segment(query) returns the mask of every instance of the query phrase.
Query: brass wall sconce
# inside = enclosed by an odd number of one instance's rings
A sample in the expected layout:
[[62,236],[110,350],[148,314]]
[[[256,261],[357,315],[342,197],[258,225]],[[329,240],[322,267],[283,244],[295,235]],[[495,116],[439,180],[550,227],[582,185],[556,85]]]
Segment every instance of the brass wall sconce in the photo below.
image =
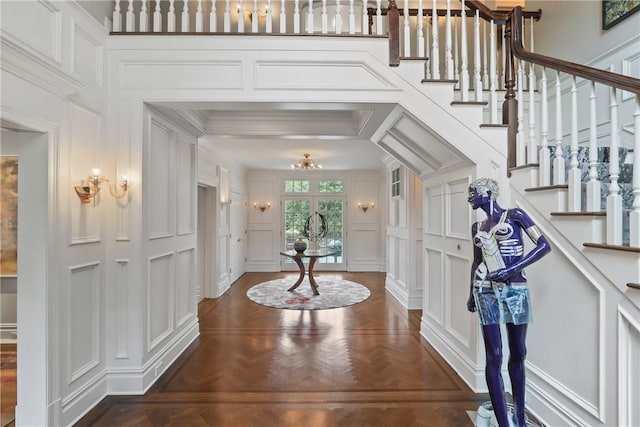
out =
[[254,209],[261,211],[259,212],[264,212],[270,208],[270,202],[266,202],[268,203],[254,203]]
[[374,207],[374,203],[358,203],[358,207],[362,212],[366,213],[368,210],[373,208]]
[[111,181],[106,177],[100,177],[100,169],[93,169],[91,175],[87,176],[86,185],[73,186],[82,204],[88,204],[101,190],[100,185],[106,182],[108,186],[110,195],[117,199],[122,198],[126,195],[129,188],[128,180],[126,175],[122,177],[121,182],[119,185],[121,189],[121,193],[119,193],[113,188],[117,185],[112,185]]

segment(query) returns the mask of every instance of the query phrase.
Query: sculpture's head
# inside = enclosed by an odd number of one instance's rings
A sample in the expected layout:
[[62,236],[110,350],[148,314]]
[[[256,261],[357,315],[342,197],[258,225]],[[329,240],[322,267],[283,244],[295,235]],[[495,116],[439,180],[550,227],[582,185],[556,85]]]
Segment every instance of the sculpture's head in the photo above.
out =
[[468,200],[474,210],[486,203],[491,203],[496,200],[499,194],[498,182],[489,178],[480,178],[470,183],[468,191],[469,195]]

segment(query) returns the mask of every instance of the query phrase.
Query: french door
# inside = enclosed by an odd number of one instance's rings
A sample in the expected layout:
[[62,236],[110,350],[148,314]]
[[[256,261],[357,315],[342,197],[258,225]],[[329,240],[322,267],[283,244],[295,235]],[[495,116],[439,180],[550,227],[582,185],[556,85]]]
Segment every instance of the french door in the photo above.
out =
[[[283,246],[288,250],[293,248],[293,243],[301,236],[307,243],[309,249],[325,249],[336,253],[335,255],[319,258],[313,270],[331,270],[335,271],[346,270],[344,236],[345,225],[344,220],[344,214],[345,198],[338,196],[285,196],[283,200],[283,235],[284,239]],[[326,218],[327,231],[326,235],[314,242],[304,237],[303,232],[307,218],[312,215],[312,234],[317,234],[320,230],[321,222],[318,214],[322,214]],[[282,261],[282,270],[294,270],[298,267],[290,258],[284,257]]]

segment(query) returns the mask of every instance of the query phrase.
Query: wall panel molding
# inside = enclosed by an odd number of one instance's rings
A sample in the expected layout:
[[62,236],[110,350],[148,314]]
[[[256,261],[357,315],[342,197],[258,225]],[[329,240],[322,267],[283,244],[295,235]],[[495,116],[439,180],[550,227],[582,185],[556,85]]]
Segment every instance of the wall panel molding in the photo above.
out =
[[129,359],[129,305],[129,265],[130,259],[115,259],[115,313],[116,335],[116,341],[117,345],[115,359]]
[[174,252],[159,254],[148,258],[147,269],[146,299],[147,303],[147,351],[149,352],[156,348],[167,337],[173,332],[174,318],[174,288],[175,284],[174,263]]
[[623,308],[619,306],[617,320],[618,333],[617,362],[618,402],[618,416],[617,425],[640,425],[640,408],[637,407],[640,400],[640,386],[637,380],[633,382],[632,378],[640,378],[640,322],[638,314],[633,315]]

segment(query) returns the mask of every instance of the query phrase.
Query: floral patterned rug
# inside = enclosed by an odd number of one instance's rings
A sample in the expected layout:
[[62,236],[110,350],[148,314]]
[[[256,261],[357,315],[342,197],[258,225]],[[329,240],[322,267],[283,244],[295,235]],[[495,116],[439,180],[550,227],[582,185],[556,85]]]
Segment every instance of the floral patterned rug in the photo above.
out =
[[297,310],[319,310],[343,307],[359,303],[367,299],[370,295],[369,289],[358,283],[340,279],[330,279],[316,278],[320,295],[313,295],[312,291],[307,278],[296,290],[291,292],[287,291],[296,281],[290,278],[282,278],[261,283],[250,288],[247,292],[247,297],[254,302],[268,307]]

